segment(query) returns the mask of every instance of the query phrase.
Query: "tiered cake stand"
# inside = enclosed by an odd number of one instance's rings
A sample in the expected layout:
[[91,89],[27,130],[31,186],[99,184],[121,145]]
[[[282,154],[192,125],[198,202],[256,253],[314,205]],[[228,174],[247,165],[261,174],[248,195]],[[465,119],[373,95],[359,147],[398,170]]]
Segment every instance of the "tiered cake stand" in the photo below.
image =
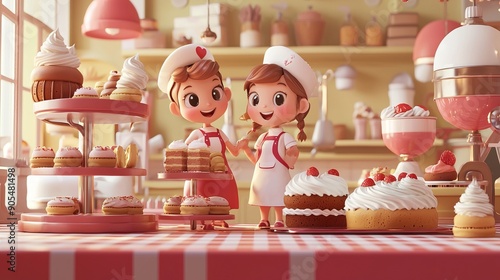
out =
[[81,149],[83,156],[83,166],[73,168],[69,167],[59,168],[35,168],[31,170],[31,175],[43,175],[62,176],[79,175],[79,199],[82,204],[81,214],[75,215],[49,215],[41,213],[22,214],[19,223],[19,231],[34,232],[79,232],[88,233],[111,232],[138,232],[155,231],[158,227],[156,215],[147,214],[141,215],[105,215],[101,213],[93,213],[94,191],[94,176],[146,176],[146,169],[132,168],[88,167],[88,156],[93,146],[94,124],[106,124],[129,123],[144,121],[148,118],[149,110],[147,105],[137,102],[100,99],[57,99],[34,103],[34,112],[37,118],[51,124],[71,126],[77,129],[81,135]]
[[[186,180],[190,181],[191,186],[190,191],[190,195],[197,195],[197,184],[198,180],[228,180],[232,179],[233,174],[227,173],[201,172],[168,172],[166,173],[158,173],[158,179],[167,180]],[[196,215],[174,214],[160,214],[159,217],[160,220],[188,221],[189,221],[191,230],[197,229],[197,221],[203,222],[206,221],[219,221],[232,220],[236,217],[232,214],[224,215]],[[204,225],[204,229],[212,229],[211,225]]]

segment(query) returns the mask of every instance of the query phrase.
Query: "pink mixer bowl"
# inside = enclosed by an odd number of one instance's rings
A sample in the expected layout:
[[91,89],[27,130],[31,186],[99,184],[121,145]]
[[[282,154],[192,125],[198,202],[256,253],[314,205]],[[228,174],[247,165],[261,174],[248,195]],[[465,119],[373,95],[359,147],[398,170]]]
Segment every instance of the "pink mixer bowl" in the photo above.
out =
[[384,143],[388,148],[390,150],[397,155],[407,155],[411,158],[421,155],[429,150],[432,146],[434,142],[436,134],[436,118],[432,117],[413,117],[411,118],[390,118],[382,120],[382,135]]
[[482,130],[490,127],[488,120],[488,115],[495,107],[500,106],[500,95],[463,95],[465,96],[446,97],[434,99],[443,118],[448,122],[459,129],[472,131],[473,130]]

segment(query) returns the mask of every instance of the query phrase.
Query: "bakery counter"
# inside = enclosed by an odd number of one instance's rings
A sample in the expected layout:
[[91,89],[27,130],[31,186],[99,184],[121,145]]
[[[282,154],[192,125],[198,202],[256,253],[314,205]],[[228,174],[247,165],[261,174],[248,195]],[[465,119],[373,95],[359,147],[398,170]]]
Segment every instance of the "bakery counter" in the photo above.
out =
[[[455,238],[450,233],[449,228],[435,233],[407,234],[400,233],[372,234],[352,234],[347,232],[332,234],[294,234],[257,230],[245,225],[232,225],[227,229],[217,229],[212,231],[190,230],[185,226],[161,224],[158,232],[126,234],[48,234],[11,231],[5,224],[0,227],[1,240],[0,253],[3,257],[0,272],[0,279],[74,280],[101,279],[127,280],[134,279],[148,280],[165,279],[314,279],[403,279],[499,279],[498,261],[500,257],[500,224],[497,224],[496,238]],[[17,242],[8,249],[7,242],[9,236],[13,236]]]

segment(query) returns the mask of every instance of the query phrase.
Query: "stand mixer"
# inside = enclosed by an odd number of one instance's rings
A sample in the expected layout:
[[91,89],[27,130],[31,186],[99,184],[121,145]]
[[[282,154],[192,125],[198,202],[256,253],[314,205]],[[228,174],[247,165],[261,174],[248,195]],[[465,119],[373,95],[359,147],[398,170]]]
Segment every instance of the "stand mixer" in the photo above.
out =
[[[470,131],[467,142],[471,145],[471,154],[470,161],[465,163],[458,172],[458,181],[463,181],[464,185],[473,178],[486,182],[485,189],[494,207],[495,197],[495,189],[493,184],[491,171],[489,167],[484,161],[490,149],[487,143],[499,143],[500,135],[497,127],[484,144],[479,131],[490,127],[489,119],[493,120],[492,124],[497,122],[495,110],[500,106],[500,48],[500,32],[492,27],[483,24],[481,11],[474,0],[473,6],[467,7],[465,25],[450,32],[441,42],[435,54],[434,71],[434,99],[443,118],[457,128]],[[500,216],[495,212],[495,220],[500,222]]]

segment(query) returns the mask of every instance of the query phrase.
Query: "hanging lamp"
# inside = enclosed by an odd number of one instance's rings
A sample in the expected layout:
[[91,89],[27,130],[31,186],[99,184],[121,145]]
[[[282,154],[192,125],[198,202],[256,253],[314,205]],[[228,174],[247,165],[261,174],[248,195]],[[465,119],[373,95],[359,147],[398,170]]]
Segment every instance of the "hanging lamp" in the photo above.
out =
[[207,27],[205,31],[201,34],[201,38],[204,44],[208,44],[206,45],[213,43],[217,38],[217,34],[210,29],[210,0],[207,0]]
[[142,31],[138,14],[133,4],[128,0],[94,0],[89,6],[85,14],[82,26],[82,32],[85,36],[102,39],[118,40],[135,38],[141,35]]

